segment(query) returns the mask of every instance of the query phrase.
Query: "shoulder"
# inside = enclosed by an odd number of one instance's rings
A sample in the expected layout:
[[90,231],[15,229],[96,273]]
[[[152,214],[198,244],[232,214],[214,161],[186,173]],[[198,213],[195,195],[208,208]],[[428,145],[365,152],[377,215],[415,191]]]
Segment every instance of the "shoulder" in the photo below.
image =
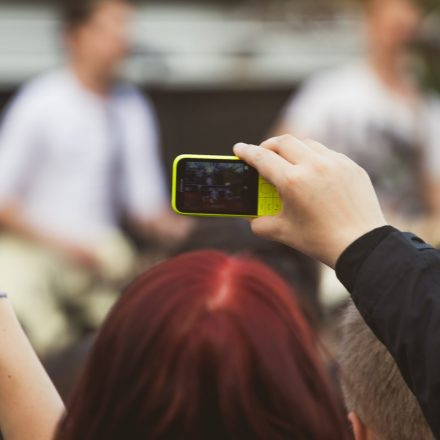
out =
[[[296,123],[301,123],[305,121],[320,120],[324,117],[338,113],[345,114],[360,105],[365,105],[375,94],[375,83],[373,75],[368,66],[362,63],[356,63],[334,68],[316,74],[304,82],[298,93],[292,98],[287,107],[287,115],[293,120],[297,119]],[[309,111],[313,108],[313,112]]]
[[127,125],[138,129],[142,127],[150,129],[157,126],[157,118],[153,103],[148,96],[135,87],[129,84],[123,84],[116,88],[113,93],[113,98],[114,108],[122,121]]
[[17,94],[13,99],[10,106],[10,110],[18,109],[25,114],[32,114],[44,111],[53,103],[57,102],[65,91],[68,83],[67,73],[61,70],[41,75],[30,81],[20,88]]
[[323,100],[336,96],[341,97],[341,90],[345,91],[344,96],[347,96],[347,92],[354,92],[364,90],[367,85],[371,80],[369,71],[367,66],[360,63],[347,65],[335,68],[316,74],[304,83],[303,87],[299,94],[319,97]]
[[142,110],[148,112],[154,112],[154,107],[149,97],[134,86],[130,84],[121,84],[115,88],[113,94],[116,104],[120,107]]
[[426,106],[430,112],[434,112],[436,117],[438,117],[440,110],[440,94],[436,92],[428,92],[424,97],[425,102]]
[[67,70],[59,69],[39,76],[30,81],[22,87],[20,94],[29,98],[42,98],[47,97],[49,98],[56,95],[61,91],[72,87],[72,80]]

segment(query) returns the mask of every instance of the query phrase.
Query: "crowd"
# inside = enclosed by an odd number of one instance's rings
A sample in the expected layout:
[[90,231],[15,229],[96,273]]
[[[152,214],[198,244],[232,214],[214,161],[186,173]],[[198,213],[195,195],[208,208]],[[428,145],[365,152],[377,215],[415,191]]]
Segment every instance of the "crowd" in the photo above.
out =
[[[63,30],[66,66],[26,83],[7,108],[0,129],[0,292],[0,381],[0,430],[5,440],[195,439],[420,440],[440,438],[440,300],[440,252],[423,240],[437,244],[440,212],[440,100],[424,91],[411,74],[408,48],[422,24],[422,5],[416,0],[363,0],[368,38],[368,55],[361,63],[324,72],[307,81],[284,110],[273,137],[259,145],[237,143],[233,152],[276,186],[283,201],[283,212],[277,216],[244,220],[192,220],[172,214],[162,166],[158,123],[152,103],[139,90],[119,80],[119,66],[130,51],[129,22],[135,10],[130,0],[70,0],[62,3]],[[332,269],[351,296],[340,319],[336,348],[325,347],[325,310],[319,302],[319,261]],[[50,368],[53,355],[58,359],[56,371]],[[416,235],[395,229],[409,226]],[[68,387],[59,386],[69,376]]]

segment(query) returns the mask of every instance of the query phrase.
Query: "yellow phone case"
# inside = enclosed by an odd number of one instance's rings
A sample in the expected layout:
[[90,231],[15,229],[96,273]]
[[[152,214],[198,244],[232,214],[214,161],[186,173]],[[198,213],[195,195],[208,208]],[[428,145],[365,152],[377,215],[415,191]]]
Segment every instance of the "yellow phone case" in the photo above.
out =
[[172,208],[175,213],[182,215],[204,217],[229,217],[233,218],[242,217],[251,217],[274,216],[278,214],[282,211],[282,203],[277,190],[273,185],[266,181],[263,177],[259,176],[258,201],[258,216],[252,216],[225,214],[212,214],[190,213],[184,213],[179,211],[176,206],[177,188],[177,173],[178,163],[183,159],[203,159],[226,160],[241,160],[237,157],[233,156],[205,155],[201,155],[185,154],[186,155],[181,155],[176,158],[173,165],[172,186]]

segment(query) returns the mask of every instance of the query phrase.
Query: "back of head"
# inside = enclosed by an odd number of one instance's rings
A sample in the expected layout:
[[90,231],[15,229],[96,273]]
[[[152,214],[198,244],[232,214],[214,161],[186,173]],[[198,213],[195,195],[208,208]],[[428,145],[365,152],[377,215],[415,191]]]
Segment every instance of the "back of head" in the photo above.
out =
[[186,240],[177,248],[176,255],[184,253],[208,249],[221,251],[231,255],[247,255],[265,264],[281,277],[296,292],[296,298],[300,303],[303,313],[314,327],[319,326],[322,313],[318,295],[319,287],[319,267],[316,261],[293,249],[280,243],[262,239],[253,234],[248,221],[240,219],[209,219],[197,221],[197,226]]
[[265,266],[254,261],[231,257],[219,252],[205,251],[183,255],[153,268],[130,285],[103,326],[82,379],[68,408],[68,415],[60,427],[59,438],[64,440],[113,439],[260,439],[344,439],[347,435],[342,416],[317,353],[314,337],[284,282]]
[[423,416],[417,401],[402,377],[394,360],[385,347],[376,337],[366,324],[354,304],[350,303],[346,311],[343,326],[339,360],[340,361],[343,390],[348,411],[355,413],[369,430],[374,433],[376,440],[430,440],[434,438],[426,421]]

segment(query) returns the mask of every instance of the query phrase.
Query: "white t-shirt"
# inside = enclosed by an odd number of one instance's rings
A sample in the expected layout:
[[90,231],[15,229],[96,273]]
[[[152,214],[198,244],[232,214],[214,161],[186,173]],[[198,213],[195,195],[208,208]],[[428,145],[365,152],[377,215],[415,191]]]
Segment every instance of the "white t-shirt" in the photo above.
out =
[[91,244],[99,242],[108,231],[117,227],[118,219],[122,213],[144,219],[155,217],[165,207],[167,200],[163,172],[159,157],[157,128],[153,109],[140,93],[130,86],[117,87],[108,99],[101,97],[90,92],[82,86],[73,73],[67,70],[61,70],[40,77],[24,87],[6,112],[0,132],[0,204],[13,200],[20,203],[29,222],[41,231],[80,244]]
[[298,135],[315,139],[334,149],[347,155],[364,167],[370,175],[383,204],[386,209],[405,215],[413,215],[421,212],[423,203],[421,197],[420,172],[428,173],[432,178],[440,179],[440,101],[434,96],[422,96],[418,104],[412,105],[390,92],[367,64],[358,64],[335,69],[331,71],[319,74],[308,81],[298,95],[288,104],[283,121]]

